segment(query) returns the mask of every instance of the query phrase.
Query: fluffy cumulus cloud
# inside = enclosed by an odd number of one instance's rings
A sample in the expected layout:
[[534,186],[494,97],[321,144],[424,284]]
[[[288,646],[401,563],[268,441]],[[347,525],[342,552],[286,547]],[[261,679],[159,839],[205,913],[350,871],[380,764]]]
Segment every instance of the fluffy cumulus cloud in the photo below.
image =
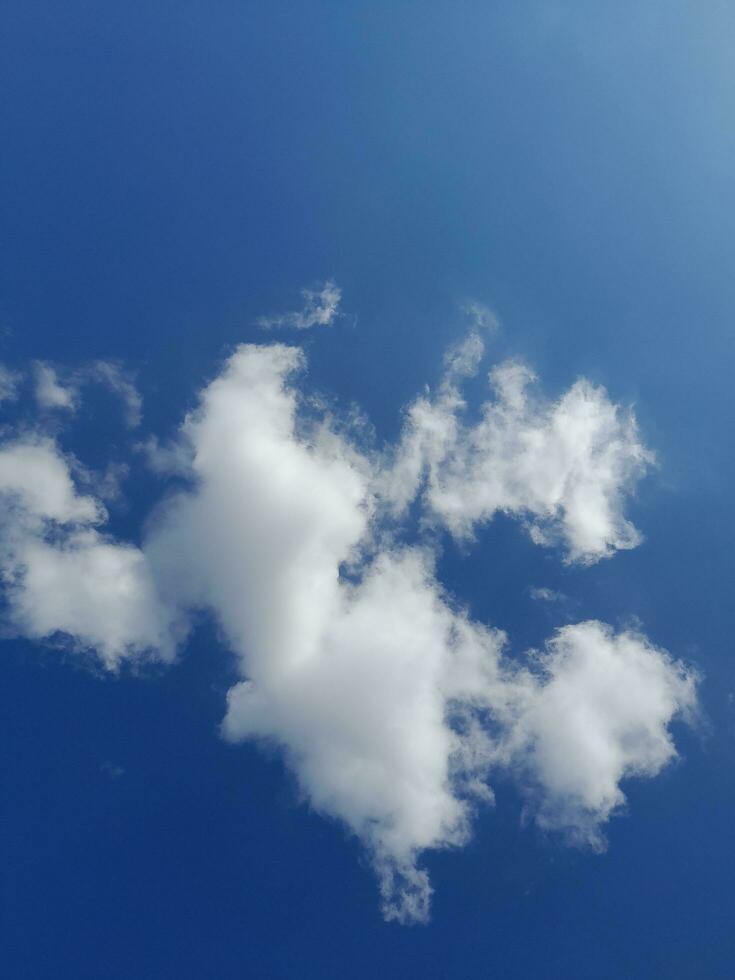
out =
[[610,627],[594,620],[560,628],[539,660],[540,673],[532,676],[507,744],[511,756],[529,778],[523,781],[540,825],[567,832],[574,839],[598,848],[605,845],[600,826],[626,801],[619,782],[627,776],[654,776],[677,755],[667,724],[674,717],[690,718],[696,707],[696,674],[650,643],[645,636],[627,630],[616,635]]
[[[303,352],[281,344],[241,346],[231,355],[169,445],[152,440],[142,446],[155,470],[177,473],[181,489],[159,502],[140,547],[115,541],[103,531],[106,510],[74,484],[78,469],[50,438],[25,435],[0,446],[0,491],[5,515],[0,543],[9,619],[16,630],[33,638],[66,636],[113,668],[146,655],[169,661],[185,637],[188,619],[199,609],[213,613],[238,665],[239,679],[227,694],[221,731],[229,741],[254,740],[279,746],[312,808],[339,821],[361,841],[376,871],[385,916],[408,923],[428,917],[431,887],[421,856],[428,850],[460,845],[468,839],[477,805],[492,802],[492,773],[502,770],[517,777],[538,824],[599,848],[605,821],[625,803],[621,782],[631,776],[653,776],[675,756],[670,723],[694,711],[696,677],[641,635],[590,622],[563,627],[543,653],[511,658],[504,633],[473,620],[436,578],[436,534],[423,538],[421,529],[443,527],[465,539],[498,510],[519,517],[539,544],[561,543],[568,561],[589,563],[637,542],[637,533],[623,516],[624,501],[652,457],[640,441],[632,415],[613,404],[604,391],[579,380],[554,403],[532,392],[532,374],[516,362],[501,364],[490,373],[495,397],[468,423],[461,381],[478,369],[483,352],[482,338],[475,333],[447,355],[445,376],[435,395],[427,394],[408,407],[403,437],[393,450],[380,454],[363,451],[347,425],[333,423],[302,391]],[[414,501],[423,513],[419,535],[410,545],[399,532]]]
[[328,280],[313,289],[306,288],[302,290],[303,305],[302,309],[281,314],[259,317],[257,321],[258,326],[265,329],[284,328],[302,330],[317,326],[329,326],[340,315],[339,306],[341,299],[341,290],[333,280]]

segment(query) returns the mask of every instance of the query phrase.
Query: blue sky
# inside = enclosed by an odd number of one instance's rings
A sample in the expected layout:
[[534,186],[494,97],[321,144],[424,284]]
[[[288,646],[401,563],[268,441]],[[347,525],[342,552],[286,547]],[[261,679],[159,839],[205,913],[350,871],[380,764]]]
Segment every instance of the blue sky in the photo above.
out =
[[[728,3],[81,3],[4,3],[0,36],[2,262],[0,266],[0,359],[8,372],[0,460],[3,598],[2,971],[12,978],[467,977],[727,978],[732,974],[735,675],[731,649],[733,282],[729,260],[734,225],[732,51],[735,14]],[[437,638],[465,625],[499,676],[467,681],[452,658],[471,647]],[[510,363],[529,365],[539,381],[492,395],[487,372]],[[430,876],[431,913],[414,906],[423,877],[380,902],[376,880]],[[456,780],[477,778],[494,792],[494,803],[467,803]],[[366,774],[343,780],[358,756],[385,768],[371,792]],[[304,368],[289,375],[274,343],[303,348]],[[452,741],[478,755],[442,776]],[[290,655],[319,666],[284,687]],[[257,320],[305,310],[302,319],[264,329]],[[588,453],[576,427],[582,414],[596,424]],[[562,628],[561,653],[532,657]],[[587,621],[609,624],[610,633],[575,633]],[[613,673],[569,673],[577,661]],[[518,449],[531,438],[543,448],[527,459]],[[480,324],[477,309],[492,310],[498,325]],[[325,322],[297,329],[316,307]]]

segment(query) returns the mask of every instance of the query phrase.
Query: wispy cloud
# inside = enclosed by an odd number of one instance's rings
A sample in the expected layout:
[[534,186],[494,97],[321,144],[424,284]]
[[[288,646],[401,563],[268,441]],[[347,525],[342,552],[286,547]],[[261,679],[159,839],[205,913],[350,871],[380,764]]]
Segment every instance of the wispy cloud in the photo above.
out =
[[486,330],[493,331],[499,329],[500,323],[499,319],[494,311],[486,305],[476,300],[466,302],[462,306],[462,310],[470,320],[472,327],[476,330]]
[[45,362],[37,361],[33,364],[35,383],[35,396],[38,406],[45,410],[52,410],[59,409],[70,412],[74,412],[78,406],[79,393],[78,386],[72,378],[61,380],[56,368]]
[[126,773],[124,768],[109,761],[105,761],[100,766],[100,772],[104,774],[112,780],[117,780]]
[[341,290],[333,280],[328,280],[313,289],[305,288],[300,292],[304,301],[303,306],[300,310],[274,315],[259,317],[256,322],[259,327],[266,329],[274,329],[281,328],[301,330],[311,328],[315,326],[329,326],[339,315],[339,306],[341,299]]
[[47,411],[60,410],[73,414],[80,407],[83,387],[90,384],[101,384],[119,397],[123,406],[125,424],[130,428],[135,428],[140,424],[142,416],[142,398],[135,385],[132,377],[118,362],[98,360],[74,370],[70,370],[42,361],[35,361],[33,365],[35,399],[38,406]]
[[17,398],[18,388],[22,380],[22,374],[7,367],[6,365],[0,364],[0,402],[9,401],[13,401]]
[[568,597],[564,593],[545,587],[529,587],[528,592],[529,596],[534,600],[552,603],[566,602]]
[[80,373],[85,380],[102,384],[119,397],[123,405],[125,422],[129,428],[135,428],[140,425],[142,417],[142,408],[143,400],[134,383],[132,377],[118,362],[99,360],[94,362]]

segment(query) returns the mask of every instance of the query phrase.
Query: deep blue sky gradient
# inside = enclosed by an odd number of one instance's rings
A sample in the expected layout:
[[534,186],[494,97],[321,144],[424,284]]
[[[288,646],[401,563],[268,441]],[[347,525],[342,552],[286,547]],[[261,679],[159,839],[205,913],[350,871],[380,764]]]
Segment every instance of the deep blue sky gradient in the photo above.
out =
[[[345,319],[306,338],[309,383],[345,408],[355,401],[372,418],[379,441],[396,437],[402,405],[439,376],[442,352],[464,329],[460,305],[471,297],[493,306],[503,323],[490,356],[526,356],[552,397],[583,373],[635,410],[660,463],[628,510],[647,538],[643,546],[589,569],[564,569],[557,554],[533,547],[517,524],[498,519],[468,555],[448,543],[441,567],[443,580],[479,617],[508,630],[516,652],[538,643],[567,618],[597,617],[620,626],[637,616],[650,638],[703,672],[701,729],[676,732],[684,759],[653,781],[628,784],[629,814],[610,824],[610,850],[601,857],[573,851],[520,822],[521,803],[511,785],[497,784],[497,807],[481,814],[471,846],[427,858],[436,891],[431,925],[404,929],[381,921],[371,872],[341,828],[308,812],[277,755],[225,744],[216,736],[233,664],[205,621],[176,667],[144,677],[100,677],[61,652],[11,640],[3,644],[0,704],[2,919],[1,974],[12,980],[118,980],[360,977],[729,980],[735,973],[735,667],[732,587],[735,274],[731,268],[735,227],[735,8],[726,2],[243,2],[5,2],[0,13],[0,358],[18,367],[39,356],[75,366],[93,357],[122,358],[136,373],[145,398],[143,433],[169,434],[235,342],[261,339],[254,317],[295,307],[300,287],[332,275],[343,289]],[[91,465],[126,456],[126,435],[95,394],[63,443]],[[113,510],[113,528],[135,539],[161,487],[134,459],[125,505]],[[549,607],[530,600],[529,585],[562,589],[571,603]]]

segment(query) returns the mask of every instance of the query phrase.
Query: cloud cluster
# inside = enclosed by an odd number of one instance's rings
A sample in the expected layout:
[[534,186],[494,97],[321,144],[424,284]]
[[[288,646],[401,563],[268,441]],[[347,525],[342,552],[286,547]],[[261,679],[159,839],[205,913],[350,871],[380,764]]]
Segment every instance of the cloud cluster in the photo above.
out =
[[514,659],[504,633],[473,620],[437,580],[434,547],[421,538],[408,545],[392,532],[415,500],[423,510],[423,525],[466,537],[498,511],[517,516],[540,543],[563,542],[567,560],[588,563],[635,544],[639,537],[623,515],[624,499],[652,457],[638,439],[633,417],[612,404],[604,391],[580,380],[555,403],[530,393],[531,372],[515,362],[498,365],[490,375],[496,398],[483,406],[478,423],[467,423],[461,381],[478,369],[484,346],[475,332],[447,356],[445,377],[437,392],[411,404],[400,444],[382,455],[362,451],[345,426],[335,426],[304,397],[297,381],[305,359],[298,348],[277,344],[240,346],[205,390],[170,448],[147,443],[149,457],[185,476],[184,487],[158,504],[141,547],[116,542],[103,534],[104,507],[75,489],[73,463],[48,438],[26,436],[0,446],[0,495],[3,505],[1,565],[10,619],[16,630],[35,638],[67,634],[113,669],[125,658],[173,658],[195,610],[210,610],[237,660],[240,679],[228,693],[221,734],[231,741],[255,739],[279,746],[312,808],[338,820],[362,841],[378,876],[384,914],[403,923],[427,918],[432,888],[420,857],[428,849],[460,845],[468,839],[477,804],[492,801],[491,778],[500,769],[516,775],[539,824],[599,848],[605,821],[624,803],[623,778],[654,775],[675,756],[669,725],[694,710],[696,677],[641,635],[587,621],[558,630],[543,653]]

